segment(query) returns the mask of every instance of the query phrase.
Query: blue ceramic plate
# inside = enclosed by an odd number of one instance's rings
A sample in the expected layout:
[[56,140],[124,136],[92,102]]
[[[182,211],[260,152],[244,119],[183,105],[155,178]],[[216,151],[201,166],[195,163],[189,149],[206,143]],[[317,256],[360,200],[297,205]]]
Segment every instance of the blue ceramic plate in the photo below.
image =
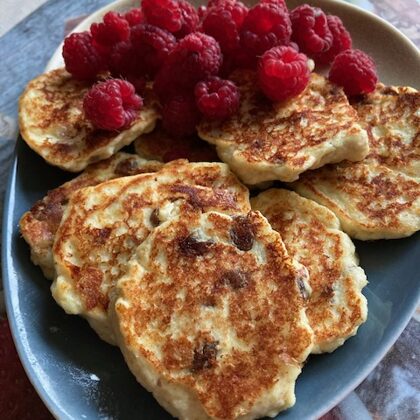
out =
[[[29,378],[52,413],[60,419],[93,419],[102,418],[125,419],[143,418],[148,419],[164,419],[170,417],[136,381],[127,368],[118,349],[110,346],[99,340],[83,319],[66,315],[54,302],[49,291],[50,284],[30,261],[28,247],[19,234],[18,223],[21,215],[49,190],[69,179],[69,175],[46,164],[19,139],[6,196],[3,231],[3,276],[8,314],[17,348]],[[359,334],[332,354],[311,357],[298,380],[296,388],[297,403],[293,408],[279,415],[280,419],[302,419],[318,417],[334,406],[362,381],[380,360],[402,332],[416,306],[420,293],[420,283],[418,279],[418,259],[420,255],[420,243],[418,234],[408,239],[365,243],[357,242],[356,247],[370,283],[364,290],[369,306],[368,320],[359,330]],[[419,87],[420,62],[419,53],[411,43],[392,27],[374,16],[347,4],[325,0],[316,2],[327,11],[341,16],[352,33],[356,46],[375,56],[383,82]],[[133,2],[124,0],[107,8],[125,8]],[[54,55],[49,67],[59,66],[59,54]],[[82,24],[81,30],[90,24],[90,20]]]

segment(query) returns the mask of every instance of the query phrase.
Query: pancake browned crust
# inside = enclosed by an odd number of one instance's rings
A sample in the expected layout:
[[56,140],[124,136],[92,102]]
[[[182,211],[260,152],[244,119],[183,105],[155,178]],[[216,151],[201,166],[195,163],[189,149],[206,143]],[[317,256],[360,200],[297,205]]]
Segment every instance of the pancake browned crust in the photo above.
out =
[[40,267],[47,278],[52,280],[55,274],[54,263],[52,255],[52,248],[55,235],[70,197],[73,192],[85,187],[95,185],[107,180],[125,176],[154,172],[162,168],[162,164],[155,161],[147,161],[135,155],[120,152],[108,159],[88,166],[82,174],[59,187],[49,191],[45,197],[35,203],[31,209],[24,214],[20,220],[20,231],[23,237],[30,247],[32,262]]
[[313,291],[308,301],[306,311],[309,323],[314,331],[314,342],[313,353],[331,352],[344,343],[346,339],[356,334],[358,328],[367,318],[367,301],[360,291],[367,283],[363,269],[359,266],[354,246],[349,237],[340,230],[340,223],[336,216],[328,209],[291,191],[280,189],[271,189],[260,194],[251,200],[253,210],[258,210],[267,218],[271,225],[281,236],[290,255],[307,268],[309,273],[309,284]]
[[84,116],[82,105],[84,96],[91,84],[75,80],[63,69],[56,69],[41,75],[29,82],[19,101],[19,122],[21,135],[28,145],[49,163],[72,172],[77,172],[82,170],[91,163],[108,158],[124,146],[129,144],[141,134],[152,130],[159,116],[154,97],[150,88],[144,95],[144,105],[130,127],[119,132],[95,129]]
[[415,179],[372,162],[358,162],[356,163],[343,163],[335,166],[331,165],[305,174],[292,186],[298,193],[327,207],[339,218],[343,230],[352,237],[361,240],[390,239],[406,237],[411,235],[420,229],[420,182]]
[[184,202],[189,206],[201,211],[214,210],[230,213],[242,213],[250,210],[248,191],[229,170],[226,164],[218,163],[189,163],[183,160],[168,163],[159,172],[116,179],[76,191],[72,195],[55,238],[53,253],[57,275],[52,286],[52,292],[55,299],[68,313],[81,315],[87,318],[90,324],[104,340],[113,343],[113,337],[108,324],[107,311],[109,300],[108,293],[120,276],[124,274],[128,260],[154,227],[158,225],[163,218],[177,214],[176,202]]
[[158,124],[156,128],[152,132],[139,136],[134,143],[135,150],[138,155],[146,159],[156,160],[162,162],[167,162],[178,159],[186,159],[192,162],[212,162],[219,161],[215,147],[202,140],[198,136],[194,136],[178,139],[172,137]]
[[183,419],[250,419],[273,415],[295,404],[294,383],[312,346],[312,332],[308,325],[304,309],[305,284],[307,277],[307,270],[289,257],[279,234],[272,229],[265,218],[257,211],[238,217],[232,217],[214,212],[205,213],[191,212],[159,226],[138,249],[136,255],[130,262],[127,274],[118,282],[110,308],[111,315],[120,347],[130,368],[140,383],[155,396],[159,403],[173,415]]
[[373,161],[394,170],[415,178],[420,179],[420,93],[415,89],[408,87],[394,87],[378,84],[374,92],[365,95],[353,103],[361,122],[368,131],[369,135],[370,152],[365,161]]
[[289,182],[296,180],[300,174],[308,170],[320,167],[328,163],[339,162],[343,160],[358,161],[364,158],[368,152],[368,139],[366,131],[359,124],[356,112],[350,105],[342,89],[330,83],[322,76],[313,73],[305,91],[297,97],[282,103],[273,103],[263,97],[256,87],[257,83],[255,73],[247,70],[233,73],[232,79],[237,84],[241,94],[241,106],[239,112],[225,122],[204,121],[198,125],[198,132],[200,137],[215,145],[220,158],[230,165],[231,169],[247,184],[252,185],[265,181],[278,180]]

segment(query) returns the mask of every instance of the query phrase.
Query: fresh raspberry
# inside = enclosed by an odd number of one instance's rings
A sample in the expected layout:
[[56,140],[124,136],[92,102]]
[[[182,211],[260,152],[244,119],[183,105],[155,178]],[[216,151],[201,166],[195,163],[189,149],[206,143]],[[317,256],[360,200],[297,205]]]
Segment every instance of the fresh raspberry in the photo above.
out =
[[300,50],[306,54],[311,55],[327,51],[331,46],[333,41],[333,37],[328,26],[326,15],[324,13],[320,8],[310,6],[306,4],[304,4],[290,11],[290,17],[292,24],[293,33],[292,34],[292,40],[296,42],[299,46]]
[[309,82],[310,74],[307,61],[307,57],[303,54],[298,52],[293,48],[289,46],[275,47],[264,53],[259,62],[258,69],[258,78],[261,89],[268,98],[274,101],[281,101],[288,99],[297,95],[303,91]]
[[162,120],[163,126],[167,132],[176,137],[181,137],[191,135],[195,133],[197,123],[199,122],[199,116],[193,96],[189,95],[177,95],[179,96],[172,97],[164,106],[162,110]]
[[196,9],[185,0],[143,0],[142,5],[143,11],[146,17],[147,22],[173,33],[177,38],[181,38],[190,33],[196,30],[199,22],[199,18]]
[[0,394],[0,411],[2,419],[9,419],[30,420],[35,418],[38,420],[53,420],[53,416],[47,410],[28,379],[17,354],[9,327],[7,319],[0,319],[0,389],[2,390]]
[[83,108],[87,119],[97,128],[111,131],[126,128],[135,120],[143,103],[142,98],[135,94],[135,89],[133,85],[126,81],[118,79],[110,79],[106,81],[98,83],[91,88],[84,97]]
[[145,16],[146,16],[147,22],[151,24],[167,30],[172,33],[175,33],[181,30],[182,26],[182,13],[175,0],[142,0],[142,9]]
[[260,0],[260,3],[270,3],[275,4],[282,8],[286,13],[288,13],[288,9],[285,0]]
[[215,5],[209,8],[202,21],[202,28],[204,32],[213,37],[219,42],[222,52],[226,54],[238,48],[240,39],[239,32],[241,28],[248,11],[248,10],[244,4],[240,2],[233,1]]
[[197,11],[199,19],[202,20],[205,15],[207,11],[207,7],[202,5],[198,7]]
[[313,57],[317,63],[322,64],[328,64],[332,62],[336,55],[345,50],[352,48],[352,40],[350,35],[340,18],[332,15],[328,15],[327,20],[328,26],[333,36],[333,41],[331,47],[326,51],[318,54],[314,54]]
[[133,8],[124,14],[123,16],[127,21],[128,22],[130,27],[137,25],[141,23],[145,23],[145,17],[141,8]]
[[185,0],[178,0],[178,5],[181,11],[182,17],[182,25],[181,29],[177,32],[175,34],[177,38],[182,38],[188,34],[196,31],[199,23],[199,16],[197,12],[193,6],[189,2]]
[[127,20],[119,14],[115,12],[107,12],[103,18],[103,22],[99,23],[93,23],[90,28],[94,44],[102,53],[106,54],[112,46],[119,42],[128,40],[130,33],[130,28]]
[[109,63],[109,68],[113,77],[121,77],[126,78],[136,76],[142,76],[143,74],[142,68],[139,63],[139,59],[134,52],[134,48],[132,44],[131,40],[118,42],[112,49],[108,59]]
[[131,33],[131,40],[133,47],[134,54],[139,58],[143,73],[153,77],[161,67],[171,51],[172,51],[176,44],[176,38],[169,32],[149,24],[141,24],[133,27]]
[[195,97],[198,108],[205,117],[211,119],[225,119],[236,113],[239,107],[240,99],[240,94],[238,89],[232,81],[220,79],[219,77],[212,77],[204,81],[198,83],[195,88]]
[[255,63],[258,56],[260,56],[266,51],[275,46],[289,44],[291,33],[291,23],[288,15],[283,8],[274,3],[261,3],[251,8],[245,20],[241,32],[241,46],[253,59]]
[[79,33],[74,33],[65,38],[62,54],[64,59],[66,69],[74,78],[82,80],[93,80],[97,74],[106,69],[106,66],[103,57],[94,46],[92,37],[89,32],[83,32]]
[[190,91],[191,92],[197,82],[218,73],[222,63],[222,56],[219,44],[215,39],[203,33],[196,32],[188,35],[179,41],[168,57],[155,79],[154,88],[159,97],[163,100],[167,97]]
[[378,78],[376,72],[376,68],[373,59],[363,52],[356,49],[350,49],[342,52],[336,56],[332,64],[329,74],[329,80],[343,87],[346,94],[350,96],[372,92],[375,88]]

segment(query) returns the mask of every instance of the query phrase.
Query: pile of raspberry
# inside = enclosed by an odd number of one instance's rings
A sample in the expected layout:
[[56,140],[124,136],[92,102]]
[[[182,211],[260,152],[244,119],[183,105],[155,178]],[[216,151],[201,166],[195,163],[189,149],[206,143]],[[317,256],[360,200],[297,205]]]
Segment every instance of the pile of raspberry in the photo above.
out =
[[319,8],[305,4],[289,11],[284,0],[262,0],[250,9],[238,0],[212,0],[197,10],[185,0],[142,0],[141,6],[123,14],[108,12],[102,22],[92,24],[89,31],[73,34],[65,39],[63,53],[66,69],[77,79],[96,82],[84,98],[85,115],[96,127],[107,130],[121,130],[132,124],[143,104],[142,95],[147,84],[153,82],[153,88],[161,103],[163,125],[170,134],[181,137],[193,134],[201,118],[221,120],[228,118],[237,112],[240,105],[240,92],[228,76],[237,69],[252,69],[257,72],[259,87],[271,101],[284,101],[300,94],[309,83],[312,59],[319,66],[331,65],[328,79],[342,87],[349,97],[373,91],[377,82],[375,64],[368,55],[359,50],[352,49],[352,40],[342,21],[337,16],[327,15]]

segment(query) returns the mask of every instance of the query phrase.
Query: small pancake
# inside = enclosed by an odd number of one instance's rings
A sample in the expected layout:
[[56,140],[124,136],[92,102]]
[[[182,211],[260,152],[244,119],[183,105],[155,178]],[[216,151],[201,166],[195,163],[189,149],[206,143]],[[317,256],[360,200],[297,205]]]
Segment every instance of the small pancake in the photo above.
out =
[[420,182],[408,176],[372,162],[364,162],[352,163],[348,162],[337,165],[330,165],[303,175],[298,182],[291,184],[292,188],[300,194],[329,208],[340,220],[342,229],[351,237],[362,240],[389,239],[408,237],[420,229]]
[[368,137],[366,131],[359,124],[356,112],[350,105],[342,89],[330,83],[323,77],[313,73],[308,86],[299,96],[283,103],[273,103],[266,99],[256,88],[257,84],[255,73],[250,71],[242,71],[233,73],[232,79],[237,84],[241,94],[241,104],[239,112],[225,122],[203,121],[198,127],[198,133],[201,138],[215,145],[221,160],[229,164],[231,168],[246,184],[253,185],[264,181],[277,180],[288,182],[298,179],[299,175],[307,170],[320,167],[328,163],[339,162],[343,160],[358,161],[364,158],[368,152]]
[[134,141],[140,134],[152,131],[159,116],[154,97],[150,88],[144,95],[144,104],[137,117],[130,127],[119,132],[95,129],[85,117],[82,109],[83,97],[92,84],[75,80],[63,69],[57,69],[40,75],[29,83],[19,101],[19,122],[21,135],[28,145],[49,163],[72,172],[77,172],[82,170],[90,164],[107,158],[115,154],[118,150]]
[[146,159],[151,159],[166,163],[167,162],[178,159],[186,159],[192,162],[212,162],[219,161],[217,154],[214,147],[196,136],[179,139],[172,138],[159,124],[151,133],[144,134],[137,138],[134,144],[136,152],[138,155]]
[[361,122],[369,132],[370,152],[365,161],[372,161],[409,176],[420,179],[420,93],[415,89],[408,87],[392,87],[378,84],[375,91],[363,96],[353,104],[359,116]]
[[54,263],[52,255],[52,248],[55,236],[70,197],[73,192],[85,187],[95,185],[107,180],[130,175],[153,172],[161,169],[162,164],[155,161],[147,161],[135,155],[120,152],[108,159],[88,166],[82,174],[60,186],[48,192],[44,198],[36,202],[31,209],[24,214],[20,220],[20,231],[23,237],[30,247],[31,251],[31,260],[35,265],[39,265],[46,277],[52,280],[55,274]]
[[295,259],[306,267],[309,273],[309,284],[312,290],[306,309],[308,320],[314,332],[314,346],[311,353],[331,352],[343,344],[346,339],[356,334],[358,328],[367,318],[367,301],[360,291],[367,283],[363,269],[358,266],[358,261],[353,244],[348,236],[340,230],[339,220],[330,210],[293,192],[282,189],[271,189],[260,194],[251,200],[252,208],[261,212],[268,220],[273,228],[280,234],[291,257]]
[[131,370],[142,385],[151,392],[160,404],[174,416],[184,419],[250,419],[273,415],[295,404],[294,383],[312,346],[312,331],[308,324],[304,309],[307,273],[305,268],[290,258],[278,233],[272,230],[266,219],[257,211],[236,218],[214,212],[202,214],[195,212],[163,224],[154,230],[130,262],[126,276],[120,279],[113,293],[110,313],[120,347]]
[[143,241],[154,227],[158,225],[167,213],[176,215],[178,207],[171,208],[177,202],[185,202],[188,206],[202,211],[213,210],[230,213],[242,213],[250,210],[248,191],[229,170],[227,165],[219,163],[190,163],[181,160],[168,163],[159,172],[116,179],[76,191],[72,195],[55,238],[53,253],[57,275],[52,286],[52,292],[55,299],[68,313],[82,315],[105,341],[113,343],[114,339],[108,323],[107,310],[109,299],[108,293],[119,277],[125,273],[127,263],[135,250]]

